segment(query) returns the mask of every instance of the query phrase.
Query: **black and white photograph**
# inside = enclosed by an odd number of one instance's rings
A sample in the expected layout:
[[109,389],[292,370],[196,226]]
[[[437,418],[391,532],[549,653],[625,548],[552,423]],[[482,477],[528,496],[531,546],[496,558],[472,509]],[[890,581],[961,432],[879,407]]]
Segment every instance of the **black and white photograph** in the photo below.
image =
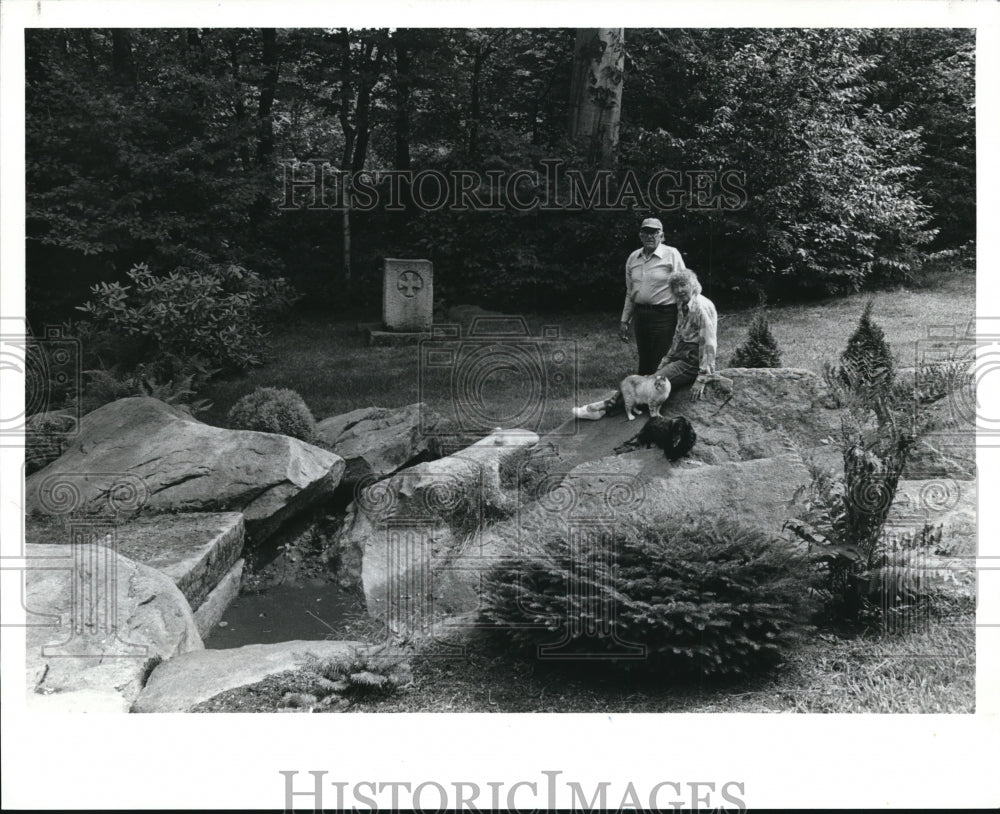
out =
[[991,3],[884,2],[837,11],[834,3],[623,5],[524,4],[487,12],[462,3],[375,4],[369,9],[240,2],[173,4],[41,0],[3,4],[1,452],[2,456],[4,807],[249,807],[351,810],[743,810],[756,806],[997,805],[985,768],[998,745],[996,550],[988,524],[995,452],[1000,298],[990,296],[996,256],[1000,15]]

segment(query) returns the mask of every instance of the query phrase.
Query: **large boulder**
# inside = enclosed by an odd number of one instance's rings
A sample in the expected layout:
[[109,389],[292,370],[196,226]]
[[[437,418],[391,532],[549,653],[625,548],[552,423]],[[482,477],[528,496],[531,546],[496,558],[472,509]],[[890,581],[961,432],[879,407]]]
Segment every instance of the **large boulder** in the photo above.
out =
[[322,420],[316,425],[316,444],[331,450],[346,461],[341,484],[352,485],[367,477],[385,477],[406,466],[426,460],[433,455],[434,437],[431,433],[440,417],[423,404],[416,403],[399,408],[366,407]]
[[143,713],[166,712],[186,712],[200,703],[229,690],[257,683],[272,675],[308,667],[319,661],[344,658],[367,647],[363,643],[350,641],[289,641],[275,644],[260,644],[222,650],[205,650],[180,656],[160,665],[152,672],[144,689],[133,707],[133,711]]
[[486,528],[474,545],[456,549],[450,558],[437,564],[432,587],[433,607],[436,616],[466,614],[477,609],[483,573],[505,556],[516,555],[520,545],[534,536],[538,528],[564,527],[567,538],[577,534],[601,533],[625,518],[660,516],[665,509],[681,513],[702,512],[735,518],[745,525],[779,537],[784,521],[795,514],[796,489],[809,482],[809,471],[797,454],[715,465],[692,462],[669,464],[659,450],[643,450],[587,462],[566,473],[549,472],[550,483],[539,483],[537,494],[522,494],[523,503],[515,517]]
[[25,480],[26,508],[32,513],[63,514],[71,511],[100,512],[114,507],[120,484],[126,484],[124,502],[153,511],[240,511],[245,517],[248,536],[256,543],[270,535],[287,519],[333,494],[343,472],[344,461],[333,453],[283,435],[219,428],[204,424],[178,408],[149,397],[134,397],[111,402],[81,419],[80,432],[61,457]]
[[[574,511],[584,517],[591,513],[607,511],[609,506],[619,513],[626,512],[631,516],[641,516],[648,511],[659,513],[665,508],[680,512],[705,512],[715,515],[724,514],[750,527],[778,535],[794,504],[797,490],[810,482],[809,471],[797,453],[787,453],[774,457],[707,465],[694,461],[671,465],[659,450],[649,449],[606,458],[575,467],[561,482],[559,488],[571,492],[574,503]],[[613,506],[617,494],[623,502],[620,507]]]
[[506,487],[516,469],[539,437],[530,431],[502,430],[453,455],[409,468],[364,489],[348,509],[344,525],[336,540],[341,579],[346,584],[362,584],[368,609],[373,616],[391,619],[417,598],[423,588],[413,587],[415,580],[424,584],[439,563],[449,561],[456,549],[466,545],[490,518],[512,513],[517,503]]
[[93,711],[127,707],[137,698],[152,667],[177,655],[204,648],[190,608],[181,592],[169,577],[100,545],[41,545],[28,543],[25,554],[30,566],[26,570],[26,667],[28,696],[72,693],[73,704],[43,704],[49,708],[82,709],[92,698],[100,701]]

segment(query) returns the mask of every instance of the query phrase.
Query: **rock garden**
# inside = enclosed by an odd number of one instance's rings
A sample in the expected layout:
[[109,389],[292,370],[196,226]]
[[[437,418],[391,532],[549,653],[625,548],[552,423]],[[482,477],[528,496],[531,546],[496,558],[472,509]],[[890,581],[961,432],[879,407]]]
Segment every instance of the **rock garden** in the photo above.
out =
[[[878,410],[861,411],[835,378],[796,368],[725,369],[698,402],[681,390],[664,408],[664,415],[684,415],[698,434],[692,453],[676,462],[633,441],[643,422],[629,422],[620,411],[596,422],[571,419],[547,432],[501,427],[445,455],[441,417],[425,404],[363,408],[314,422],[247,429],[214,427],[151,395],[117,399],[85,415],[58,455],[25,480],[28,636],[26,669],[29,704],[40,709],[149,713],[262,709],[341,712],[414,692],[414,665],[440,658],[459,669],[478,652],[505,653],[504,664],[584,665],[641,682],[655,674],[741,680],[789,661],[790,646],[815,634],[818,619],[850,595],[857,605],[834,618],[912,626],[948,605],[974,602],[975,459],[967,439],[944,446],[932,431],[914,437],[895,470]],[[875,527],[867,541],[843,531],[860,528],[858,501]],[[257,393],[257,415],[274,414],[258,405],[286,397]],[[865,479],[850,469],[857,455],[866,459]],[[945,410],[948,398],[927,402]]]

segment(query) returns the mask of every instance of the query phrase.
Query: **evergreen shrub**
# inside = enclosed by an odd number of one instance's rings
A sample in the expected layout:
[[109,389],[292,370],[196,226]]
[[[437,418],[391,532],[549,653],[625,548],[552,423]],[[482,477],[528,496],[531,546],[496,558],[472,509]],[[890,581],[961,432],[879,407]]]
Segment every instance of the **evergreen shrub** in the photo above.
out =
[[840,356],[840,367],[839,376],[844,385],[857,392],[864,391],[873,392],[884,391],[891,387],[895,376],[895,366],[892,352],[881,327],[872,320],[873,300],[868,300],[855,330],[849,339],[847,346]]
[[571,548],[564,522],[542,522],[519,540],[519,553],[496,564],[486,576],[480,613],[500,638],[527,651],[566,638],[565,651],[614,653],[622,642],[645,646],[646,656],[637,667],[669,673],[706,676],[747,674],[774,667],[805,628],[810,574],[807,559],[786,542],[728,519],[700,514],[680,518],[665,515],[644,519],[628,519],[616,524],[610,538],[586,543],[574,536]]
[[228,422],[232,428],[282,434],[311,443],[315,436],[315,420],[311,412],[300,395],[295,390],[284,388],[258,387],[235,403],[228,413]]
[[770,331],[769,324],[766,313],[763,309],[759,309],[755,314],[748,329],[747,337],[743,344],[736,349],[730,361],[731,367],[752,368],[775,368],[781,366],[781,353],[776,341]]

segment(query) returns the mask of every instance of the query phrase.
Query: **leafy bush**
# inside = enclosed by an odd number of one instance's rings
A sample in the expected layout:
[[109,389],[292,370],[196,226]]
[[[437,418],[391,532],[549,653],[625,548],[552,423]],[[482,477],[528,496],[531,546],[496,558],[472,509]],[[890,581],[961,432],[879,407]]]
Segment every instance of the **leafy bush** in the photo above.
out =
[[706,675],[744,674],[774,666],[802,629],[809,576],[807,561],[787,545],[759,531],[748,529],[729,519],[700,516],[676,518],[665,515],[647,520],[628,520],[616,526],[609,545],[603,540],[574,551],[561,523],[544,523],[522,543],[523,553],[500,562],[487,574],[480,614],[505,640],[527,649],[568,638],[567,650],[613,652],[621,642],[643,645],[647,649],[643,668]]
[[[856,30],[734,29],[717,32],[683,32],[650,52],[662,80],[684,83],[688,101],[661,111],[663,155],[691,166],[737,167],[744,171],[745,206],[722,210],[708,219],[693,206],[683,215],[703,254],[724,269],[720,287],[746,291],[763,286],[773,293],[855,291],[869,280],[904,279],[915,270],[920,248],[933,238],[928,209],[914,184],[923,151],[919,133],[903,127],[899,116],[872,101],[881,85],[872,79],[880,60],[872,32]],[[706,220],[716,227],[706,235]]]
[[758,309],[754,316],[748,329],[747,338],[734,352],[730,362],[731,367],[758,368],[775,368],[781,366],[781,353],[775,340],[770,331],[769,324],[766,313],[763,309]]
[[154,275],[145,264],[138,264],[127,273],[132,285],[101,282],[91,289],[94,299],[77,309],[86,313],[96,330],[105,330],[141,342],[142,359],[153,361],[165,355],[187,358],[201,355],[212,365],[241,371],[260,363],[264,319],[285,309],[295,301],[295,293],[283,279],[264,280],[260,275],[235,265],[207,265],[201,269],[179,267],[164,276]]
[[232,428],[282,434],[293,437],[310,443],[315,436],[315,421],[311,412],[300,395],[295,390],[284,388],[258,387],[252,392],[238,400],[228,413],[228,422]]

